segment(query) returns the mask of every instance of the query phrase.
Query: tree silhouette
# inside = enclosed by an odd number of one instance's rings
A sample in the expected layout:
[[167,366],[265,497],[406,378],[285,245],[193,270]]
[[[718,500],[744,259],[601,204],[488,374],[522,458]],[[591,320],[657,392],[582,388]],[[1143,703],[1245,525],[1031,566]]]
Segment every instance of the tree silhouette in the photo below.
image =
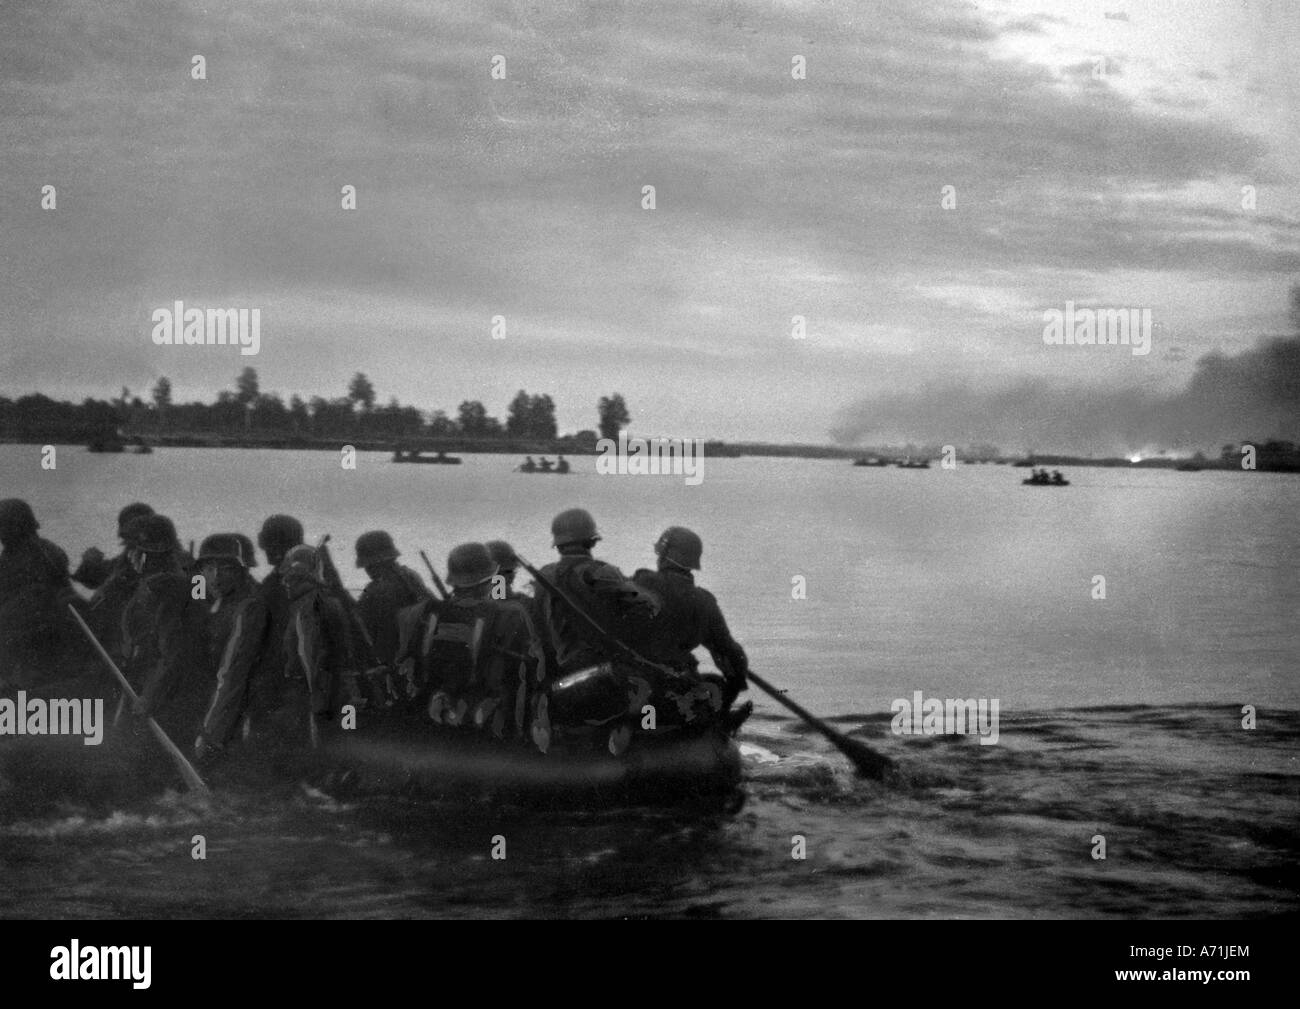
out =
[[259,396],[259,381],[257,372],[255,368],[249,366],[244,368],[236,380],[237,390],[236,400],[246,406],[253,403]]
[[170,406],[172,401],[171,397],[172,393],[171,383],[167,377],[161,376],[154,386],[151,394],[155,405],[160,412]]
[[623,396],[616,392],[612,397],[601,397],[598,403],[599,430],[602,437],[614,440],[618,439],[618,434],[621,428],[629,423],[631,419]]
[[368,413],[373,407],[376,397],[374,388],[367,376],[363,373],[357,371],[352,378],[348,387],[348,399],[354,404],[360,406],[363,413]]

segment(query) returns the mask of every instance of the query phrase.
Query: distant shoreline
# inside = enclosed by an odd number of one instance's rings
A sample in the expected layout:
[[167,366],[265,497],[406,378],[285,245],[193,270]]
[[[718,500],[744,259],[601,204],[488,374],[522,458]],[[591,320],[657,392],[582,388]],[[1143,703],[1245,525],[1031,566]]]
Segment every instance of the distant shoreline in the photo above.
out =
[[[142,442],[152,447],[337,451],[346,444],[359,451],[392,453],[398,447],[423,453],[468,453],[472,454],[593,456],[601,454],[589,440],[567,436],[547,441],[507,438],[480,439],[461,437],[401,439],[326,439],[279,435],[165,434],[124,430],[120,442],[127,452]],[[1013,465],[1043,467],[1086,467],[1148,469],[1186,468],[1241,471],[1240,464],[1219,458],[1153,457],[1134,462],[1126,457],[1084,457],[1042,454],[970,459],[957,452],[957,461],[963,465]],[[718,458],[771,457],[854,460],[860,458],[880,458],[891,464],[908,454],[898,449],[869,449],[823,445],[704,441],[704,456]],[[65,437],[0,437],[0,444],[29,444],[87,448],[87,442]],[[1263,472],[1300,472],[1300,458],[1260,459],[1256,470]],[[911,455],[912,459],[939,462],[941,458],[928,450]]]

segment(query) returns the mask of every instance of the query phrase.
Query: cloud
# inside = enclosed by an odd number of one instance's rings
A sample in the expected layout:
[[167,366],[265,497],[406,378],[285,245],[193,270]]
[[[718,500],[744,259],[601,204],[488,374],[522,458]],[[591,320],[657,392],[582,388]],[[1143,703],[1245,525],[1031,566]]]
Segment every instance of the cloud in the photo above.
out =
[[[866,370],[918,388],[965,364],[969,348],[1004,345],[1009,312],[1089,292],[1104,301],[1108,277],[1136,271],[1215,278],[1224,291],[1241,276],[1279,278],[1300,268],[1300,225],[1266,186],[1293,191],[1296,177],[1274,130],[1256,130],[1192,104],[1214,96],[1171,79],[1157,108],[1091,75],[996,51],[1004,35],[1065,34],[1063,19],[1039,14],[1001,25],[969,3],[662,3],[650,8],[582,3],[431,5],[415,0],[232,1],[219,5],[129,0],[120,4],[3,5],[0,18],[0,336],[6,392],[64,382],[90,354],[110,389],[136,372],[178,367],[147,346],[147,307],[176,298],[226,304],[255,297],[277,311],[261,363],[303,388],[333,388],[348,347],[385,394],[427,398],[429,384],[477,383],[472,337],[496,313],[533,338],[503,381],[516,387],[554,379],[552,362],[587,344],[586,369],[629,379],[648,390],[639,414],[667,430],[682,409],[698,412],[710,431],[817,437],[826,417],[779,393]],[[711,390],[720,371],[700,376],[692,396],[655,397],[690,367],[736,363],[737,395],[765,407],[744,419]],[[822,338],[799,357],[778,348],[796,313]],[[225,363],[182,365],[193,388],[226,383]],[[58,215],[40,211],[31,196],[47,181],[59,184]],[[1006,355],[998,377],[1004,383],[1025,375],[1023,355]],[[1242,183],[1260,186],[1259,212],[1240,210]],[[191,54],[208,56],[208,81],[189,80]],[[342,184],[358,187],[358,211],[339,209]],[[323,312],[318,292],[363,311]],[[640,210],[641,186],[656,186],[658,210]],[[807,57],[808,80],[790,78],[791,55]],[[507,56],[507,80],[490,79],[490,59]],[[1141,53],[1120,49],[1114,56],[1136,72]],[[945,185],[957,189],[956,209],[939,205]],[[968,336],[959,347],[944,341],[954,323]],[[791,360],[823,371],[790,378]]]

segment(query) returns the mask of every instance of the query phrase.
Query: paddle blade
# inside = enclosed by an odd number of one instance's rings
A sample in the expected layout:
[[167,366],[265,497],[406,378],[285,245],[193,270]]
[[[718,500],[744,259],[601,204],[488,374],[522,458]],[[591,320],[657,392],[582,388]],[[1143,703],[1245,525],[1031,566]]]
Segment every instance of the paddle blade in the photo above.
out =
[[850,737],[839,735],[835,737],[827,737],[854,766],[859,775],[876,780],[883,781],[895,770],[896,764],[892,759],[875,751],[864,743]]

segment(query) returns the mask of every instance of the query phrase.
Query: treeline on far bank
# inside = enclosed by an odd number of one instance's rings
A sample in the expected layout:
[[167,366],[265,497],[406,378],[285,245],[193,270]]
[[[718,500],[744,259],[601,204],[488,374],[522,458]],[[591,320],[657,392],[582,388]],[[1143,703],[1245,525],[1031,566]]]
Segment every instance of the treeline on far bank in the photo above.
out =
[[213,402],[174,403],[170,381],[164,376],[153,385],[148,402],[124,387],[117,398],[67,402],[35,392],[12,400],[0,396],[0,440],[25,443],[102,444],[117,441],[182,446],[323,447],[348,442],[360,449],[429,445],[471,451],[506,451],[595,452],[598,437],[614,438],[631,419],[622,394],[601,397],[595,406],[595,428],[562,436],[558,434],[553,397],[519,391],[507,406],[504,422],[491,414],[480,400],[461,401],[453,416],[440,409],[426,412],[393,398],[380,405],[368,376],[357,372],[348,383],[347,394],[336,398],[291,396],[287,402],[279,394],[262,392],[255,368],[248,367],[236,378],[235,389],[220,390]]

